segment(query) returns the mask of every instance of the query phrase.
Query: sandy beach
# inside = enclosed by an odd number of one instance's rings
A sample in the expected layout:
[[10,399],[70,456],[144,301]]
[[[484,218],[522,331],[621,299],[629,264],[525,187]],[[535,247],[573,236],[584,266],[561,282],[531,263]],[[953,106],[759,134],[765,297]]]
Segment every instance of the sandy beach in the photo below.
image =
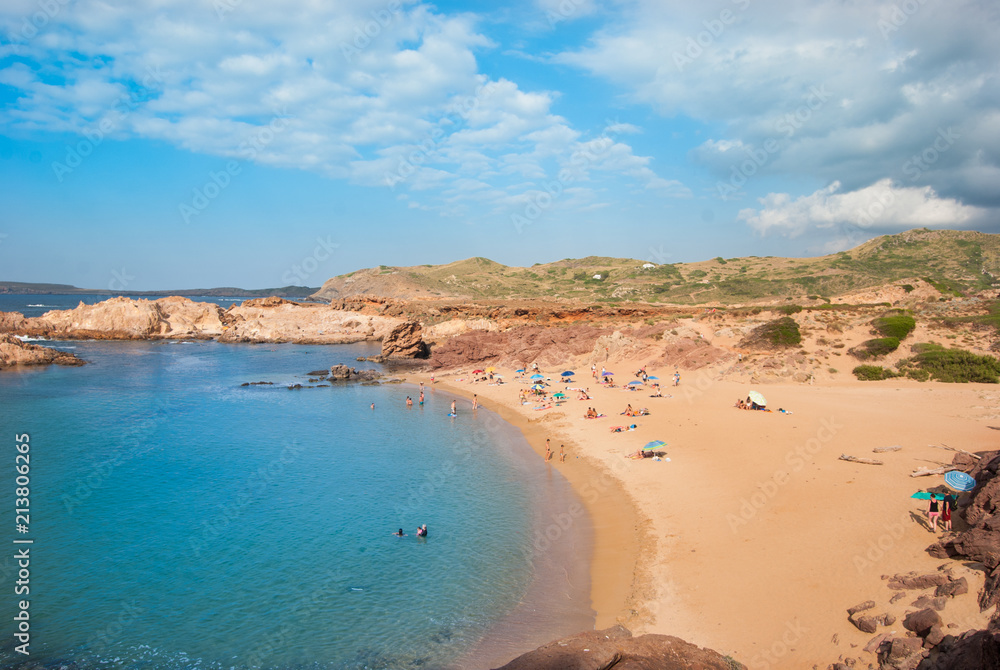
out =
[[[541,411],[520,403],[514,370],[499,369],[510,384],[471,383],[468,372],[436,373],[436,386],[470,397],[476,392],[479,402],[521,428],[532,447],[541,455],[549,438],[556,456],[545,467],[561,469],[586,502],[596,533],[591,575],[598,629],[619,621],[636,633],[665,633],[729,654],[752,668],[823,668],[842,655],[875,659],[861,650],[872,637],[848,622],[846,609],[869,598],[898,621],[884,630],[905,634],[900,621],[914,597],[892,603],[884,576],[913,571],[934,572],[945,562],[969,581],[970,595],[957,598],[940,614],[955,633],[984,626],[988,617],[980,614],[974,597],[983,584],[983,571],[930,557],[923,550],[936,539],[927,526],[924,502],[911,499],[912,492],[942,483],[942,476],[910,478],[912,470],[950,463],[953,454],[929,445],[945,445],[974,452],[995,446],[1000,388],[982,384],[955,385],[894,380],[875,383],[838,379],[814,385],[789,383],[760,385],[772,412],[746,411],[732,407],[751,387],[734,381],[718,381],[712,368],[683,374],[680,386],[672,387],[672,369],[647,369],[663,381],[663,398],[650,397],[650,389],[622,390],[644,361],[620,360],[606,364],[617,373],[617,388],[606,388],[590,377],[589,363],[542,371],[555,387],[588,388],[592,399],[582,402],[573,391],[562,405]],[[667,442],[665,459],[631,460],[625,456],[655,438]],[[838,461],[840,454],[883,460],[880,466]],[[620,417],[627,405],[649,408],[650,416]],[[563,369],[576,370],[576,381],[564,385],[558,375]],[[612,434],[610,427],[636,423],[636,430]],[[605,418],[583,419],[587,407],[595,407]],[[873,448],[896,445],[902,449],[874,455]],[[559,445],[566,446],[567,462],[559,462]]]

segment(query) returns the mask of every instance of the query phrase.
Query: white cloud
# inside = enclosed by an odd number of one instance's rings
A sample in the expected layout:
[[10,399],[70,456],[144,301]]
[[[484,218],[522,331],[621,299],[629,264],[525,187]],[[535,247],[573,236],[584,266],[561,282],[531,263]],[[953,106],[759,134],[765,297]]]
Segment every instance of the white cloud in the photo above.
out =
[[812,178],[821,184],[839,180],[849,189],[858,189],[887,177],[910,184],[903,165],[933,141],[938,130],[952,128],[963,137],[930,169],[922,170],[915,185],[929,185],[944,196],[980,205],[1000,205],[1000,182],[987,191],[953,177],[972,164],[987,168],[1000,166],[1000,136],[981,132],[996,114],[1000,83],[995,71],[1000,58],[1000,16],[992,5],[969,0],[947,3],[913,2],[914,12],[900,13],[900,3],[888,0],[869,3],[760,0],[738,0],[711,5],[670,0],[624,0],[617,19],[599,29],[585,46],[566,50],[552,58],[555,62],[575,66],[618,86],[627,102],[649,106],[666,118],[687,117],[711,127],[713,138],[689,156],[726,179],[734,165],[725,154],[742,146],[760,146],[770,138],[781,145],[759,174]]
[[[311,0],[228,0],[216,3],[187,0],[141,0],[110,5],[102,0],[79,0],[61,7],[36,34],[1,50],[21,57],[0,71],[0,81],[16,90],[18,99],[6,107],[0,126],[20,130],[85,133],[112,116],[114,137],[163,140],[193,152],[246,159],[273,166],[305,169],[366,185],[421,191],[450,188],[441,199],[466,199],[493,205],[505,199],[512,180],[544,179],[581,149],[583,133],[551,110],[560,93],[552,90],[525,91],[508,78],[489,78],[479,71],[477,53],[497,46],[479,28],[472,14],[444,15],[417,0],[340,0],[328,3]],[[628,182],[666,192],[684,187],[656,176],[649,158],[635,156],[628,144],[618,144],[614,159],[594,166]],[[22,19],[38,9],[31,1],[15,0],[0,9],[0,29],[17,38]],[[593,0],[565,0],[579,17],[595,12]],[[637,126],[618,122],[614,131],[621,135],[639,132]],[[545,0],[539,7],[558,10],[561,4]],[[491,188],[469,188],[479,182]]]
[[984,216],[985,210],[965,205],[953,199],[939,197],[931,187],[908,187],[895,185],[887,178],[867,187],[846,193],[839,192],[841,185],[837,182],[810,195],[793,199],[788,193],[771,193],[760,199],[761,209],[744,209],[739,214],[739,219],[761,234],[776,233],[792,237],[818,230],[848,227],[860,229],[892,232],[919,227],[937,227],[962,228]]

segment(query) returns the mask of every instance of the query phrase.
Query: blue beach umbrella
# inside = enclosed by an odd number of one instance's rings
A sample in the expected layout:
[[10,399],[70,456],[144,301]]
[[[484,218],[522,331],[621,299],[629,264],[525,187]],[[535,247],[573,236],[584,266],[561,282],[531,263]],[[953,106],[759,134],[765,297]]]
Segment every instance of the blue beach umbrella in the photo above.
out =
[[602,373],[602,376],[611,376],[615,373],[608,371],[606,371]]
[[633,381],[628,383],[629,386],[634,386],[641,385],[644,383],[640,381]]
[[544,378],[543,375],[539,374],[535,374],[531,376],[530,375],[530,379],[540,379]]
[[647,379],[652,380],[658,380],[660,379],[656,376],[648,376]]
[[560,376],[565,377],[570,377],[574,375],[575,373],[571,371],[565,371],[560,374]]
[[521,368],[523,369],[518,369],[514,371],[517,373],[521,373],[525,372],[525,369]]
[[543,390],[545,389],[545,385],[541,384],[536,384],[532,386],[532,390]]
[[958,470],[948,471],[944,476],[944,481],[946,486],[956,491],[963,492],[970,491],[974,489],[976,485],[976,480],[966,473]]
[[660,440],[654,440],[644,445],[642,449],[648,451],[657,449],[668,445],[665,442]]
[[938,500],[943,500],[945,495],[941,494],[932,493],[925,491],[919,491],[911,495],[912,499],[928,500],[932,498],[932,497]]

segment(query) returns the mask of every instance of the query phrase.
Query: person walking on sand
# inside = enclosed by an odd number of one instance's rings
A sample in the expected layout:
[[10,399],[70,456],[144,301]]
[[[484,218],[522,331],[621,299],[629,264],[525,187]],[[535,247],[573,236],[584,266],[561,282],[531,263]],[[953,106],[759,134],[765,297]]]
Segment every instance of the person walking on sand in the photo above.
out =
[[597,380],[597,370],[596,363],[592,365],[592,377]]
[[679,386],[681,375],[680,377],[679,371],[675,371],[674,375],[673,376],[674,382],[674,386]]
[[944,531],[952,531],[952,512],[954,508],[955,497],[949,494],[945,498],[942,503],[942,512],[941,519]]
[[937,498],[932,493],[928,507],[928,517],[931,528],[931,532],[936,533],[937,531],[937,526],[938,518],[940,515],[940,504]]

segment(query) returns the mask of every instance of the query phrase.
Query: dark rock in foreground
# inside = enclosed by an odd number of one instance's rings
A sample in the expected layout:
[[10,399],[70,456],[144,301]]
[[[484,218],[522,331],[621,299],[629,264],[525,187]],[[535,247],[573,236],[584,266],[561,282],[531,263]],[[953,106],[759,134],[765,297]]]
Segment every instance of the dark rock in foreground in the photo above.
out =
[[342,364],[338,364],[330,367],[329,379],[332,381],[373,381],[377,380],[383,375],[375,369],[363,370],[358,370]]
[[597,631],[589,631],[555,641],[518,657],[498,670],[605,670],[611,668],[618,670],[738,670],[746,667],[711,650],[698,647],[673,636],[649,634],[635,637],[623,626],[617,625],[611,628]]

